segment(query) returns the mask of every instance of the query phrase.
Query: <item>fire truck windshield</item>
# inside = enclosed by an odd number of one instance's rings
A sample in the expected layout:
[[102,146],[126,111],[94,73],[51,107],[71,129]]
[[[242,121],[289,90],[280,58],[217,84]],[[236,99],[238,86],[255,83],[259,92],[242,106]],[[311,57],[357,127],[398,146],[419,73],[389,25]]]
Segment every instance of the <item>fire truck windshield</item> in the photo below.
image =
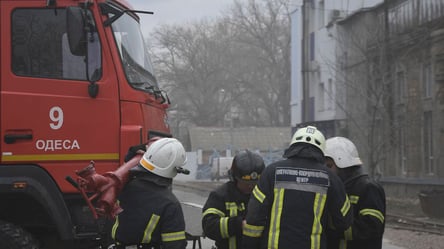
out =
[[139,27],[139,23],[131,16],[126,13],[112,23],[112,28],[123,66],[128,82],[135,88],[149,92],[153,92],[153,89],[158,89],[157,82],[153,74],[153,67],[146,48],[142,34]]

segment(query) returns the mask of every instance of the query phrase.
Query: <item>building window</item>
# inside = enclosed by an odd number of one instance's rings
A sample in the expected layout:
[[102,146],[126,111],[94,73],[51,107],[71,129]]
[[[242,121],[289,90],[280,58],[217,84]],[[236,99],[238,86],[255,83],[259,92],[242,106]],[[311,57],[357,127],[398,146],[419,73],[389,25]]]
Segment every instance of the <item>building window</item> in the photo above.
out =
[[428,98],[432,97],[433,78],[432,69],[431,65],[428,63],[424,65],[422,70],[423,96],[424,98]]
[[325,25],[325,15],[326,11],[325,10],[324,1],[319,1],[318,14],[318,19],[320,28],[324,27]]
[[406,82],[405,73],[402,71],[400,71],[396,73],[396,102],[399,103],[404,103],[406,95]]
[[307,118],[307,121],[314,121],[315,119],[315,97],[309,97],[309,99],[307,111],[308,113],[305,114]]
[[316,4],[314,0],[308,0],[308,4],[309,3],[311,8],[314,9],[316,8]]
[[310,34],[310,59],[312,62],[315,58],[315,34],[316,33],[312,32]]
[[399,147],[398,145],[399,151],[399,163],[400,171],[402,175],[406,175],[407,170],[406,167],[406,159],[407,161],[406,154],[405,133],[405,131],[404,127],[400,127],[398,131],[399,133]]
[[327,109],[332,110],[334,105],[334,100],[333,87],[333,83],[332,79],[328,79],[328,83],[327,98]]
[[428,111],[424,113],[424,132],[423,130],[424,136],[424,154],[424,160],[425,170],[428,175],[433,175],[435,170],[434,171],[434,166],[433,145],[433,133],[432,112]]
[[325,110],[325,87],[323,82],[321,82],[320,84],[319,82],[318,97],[318,101],[319,105],[318,110],[321,111]]

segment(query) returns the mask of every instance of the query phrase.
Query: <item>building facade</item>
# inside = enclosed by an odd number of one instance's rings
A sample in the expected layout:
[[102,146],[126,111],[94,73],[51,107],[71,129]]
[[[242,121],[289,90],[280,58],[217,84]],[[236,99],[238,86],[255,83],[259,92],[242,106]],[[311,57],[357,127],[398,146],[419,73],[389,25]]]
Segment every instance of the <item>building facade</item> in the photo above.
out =
[[297,6],[292,13],[292,45],[291,112],[291,123],[293,130],[308,124],[315,124],[328,136],[344,133],[345,115],[342,101],[344,97],[336,98],[342,96],[341,89],[336,88],[336,81],[339,71],[336,64],[337,42],[337,28],[335,23],[339,20],[360,9],[375,5],[381,0],[365,0],[355,1],[337,0],[333,1],[315,0],[303,0],[301,5]]
[[[414,196],[420,189],[443,188],[444,181],[444,89],[444,2],[440,0],[384,0],[352,11],[337,9],[325,5],[330,1],[308,0],[294,12],[300,10],[299,25],[301,29],[301,54],[298,59],[296,53],[293,59],[300,60],[300,70],[300,81],[292,80],[292,87],[298,90],[297,100],[292,99],[292,107],[300,107],[300,115],[292,120],[292,126],[308,123],[319,124],[321,129],[325,129],[327,136],[346,136],[355,141],[369,172],[389,185],[403,186],[392,188]],[[322,11],[324,15],[324,23],[320,22]]]

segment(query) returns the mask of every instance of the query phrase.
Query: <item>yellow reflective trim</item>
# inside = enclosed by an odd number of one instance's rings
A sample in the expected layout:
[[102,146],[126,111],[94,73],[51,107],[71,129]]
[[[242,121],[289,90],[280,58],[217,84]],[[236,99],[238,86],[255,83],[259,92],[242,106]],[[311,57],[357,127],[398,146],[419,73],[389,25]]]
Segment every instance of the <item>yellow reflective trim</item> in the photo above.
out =
[[352,232],[352,226],[349,227],[349,228],[344,231],[344,236],[345,240],[351,240],[353,239]]
[[111,235],[113,240],[116,240],[116,232],[119,225],[119,221],[118,216],[117,216],[114,224],[112,228]]
[[204,211],[203,215],[202,215],[203,217],[209,214],[215,214],[221,217],[225,217],[225,213],[224,213],[221,211],[215,208],[208,208],[208,209]]
[[247,210],[246,209],[245,204],[244,203],[240,203],[240,208],[238,205],[238,210],[241,211]]
[[326,194],[316,193],[313,205],[313,218],[312,233],[310,237],[311,241],[311,249],[319,249],[321,246],[321,235],[323,230],[321,222],[321,219],[325,205],[327,197]]
[[180,232],[163,233],[161,234],[162,242],[168,242],[181,240],[185,240],[186,238],[185,231],[178,231]]
[[354,195],[350,195],[349,198],[350,198],[350,202],[353,204],[357,204],[359,200],[359,196]]
[[236,238],[237,237],[233,236],[229,238],[229,249],[236,249]]
[[246,176],[242,176],[241,179],[246,180],[250,180],[251,178],[251,176],[249,175],[244,175]]
[[92,160],[96,161],[101,160],[119,160],[119,153],[98,153],[88,154],[84,154],[41,154],[19,155],[2,155],[2,162],[29,161],[69,161]]
[[228,238],[228,241],[229,249],[236,249],[236,237],[234,236],[229,237],[228,224],[229,217],[236,217],[238,213],[238,205],[234,202],[226,202],[225,205],[228,212],[229,210],[229,215],[230,216],[223,219],[225,219],[221,225],[221,234],[222,238]]
[[382,224],[384,221],[384,216],[379,210],[371,209],[364,209],[360,210],[359,214],[362,215],[368,215],[373,216],[377,218]]
[[219,222],[220,228],[221,237],[227,239],[225,238],[229,238],[228,229],[228,221],[229,217],[224,217],[220,219],[220,224]]
[[243,235],[251,237],[255,237],[256,238],[261,237],[262,234],[264,229],[264,226],[257,226],[251,225],[247,223],[246,223],[243,228]]
[[248,181],[253,180],[258,180],[260,178],[260,174],[259,174],[256,172],[252,172],[251,174],[242,176],[241,179],[244,180]]
[[339,243],[339,249],[347,249],[347,244],[346,240],[341,239]]
[[268,242],[268,249],[278,249],[278,245],[280,232],[280,221],[282,212],[284,196],[285,189],[283,188],[275,188],[274,191],[274,199],[271,212],[270,223],[270,228]]
[[153,214],[152,215],[149,221],[145,230],[144,229],[144,234],[141,243],[150,243],[151,241],[152,234],[155,229],[160,218],[160,216]]
[[346,194],[346,199],[344,203],[342,209],[341,207],[341,212],[343,216],[347,216],[346,215],[350,209],[350,202],[348,197]]
[[225,205],[228,212],[229,210],[229,217],[232,217],[237,216],[237,212],[238,208],[237,204],[234,202],[226,202]]
[[256,185],[253,190],[252,192],[254,197],[261,203],[263,203],[264,200],[266,196],[260,191],[257,185]]
[[141,161],[140,159],[140,164],[146,169],[152,171],[155,169],[155,166],[153,165],[144,158],[143,157]]

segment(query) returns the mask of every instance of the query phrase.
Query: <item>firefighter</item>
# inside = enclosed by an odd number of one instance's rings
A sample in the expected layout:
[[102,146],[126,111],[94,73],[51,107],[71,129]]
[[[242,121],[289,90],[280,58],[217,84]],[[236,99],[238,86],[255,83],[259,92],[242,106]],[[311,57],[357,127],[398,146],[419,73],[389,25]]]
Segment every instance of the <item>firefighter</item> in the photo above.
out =
[[233,159],[229,174],[230,180],[211,192],[203,208],[203,212],[202,225],[205,236],[215,241],[215,244],[218,249],[232,249],[241,248],[242,226],[246,212],[247,206],[251,193],[265,166],[264,162],[261,156],[248,150],[242,150]]
[[119,199],[119,204],[123,210],[117,217],[114,225],[112,229],[112,237],[116,242],[116,249],[126,248],[185,249],[187,244],[185,232],[185,223],[183,213],[180,202],[172,192],[172,179],[179,173],[183,172],[182,166],[186,164],[186,153],[182,144],[177,140],[173,138],[160,138],[149,145],[138,165],[130,170],[130,179],[121,192]]
[[354,220],[352,226],[343,233],[336,233],[333,229],[329,236],[329,248],[366,249],[381,249],[385,224],[385,215],[386,205],[384,188],[369,177],[363,170],[362,163],[355,145],[349,139],[342,137],[334,137],[327,140],[325,153],[327,166],[331,168],[341,179],[345,185],[346,191],[352,204]]
[[273,163],[267,166],[252,193],[247,210],[246,223],[243,228],[242,246],[246,249],[253,248],[285,249],[289,248],[308,249],[324,249],[328,246],[325,232],[329,219],[339,231],[348,228],[352,222],[352,214],[349,201],[343,184],[337,175],[326,167],[324,154],[325,140],[324,136],[315,126],[307,126],[297,130],[293,136],[289,146],[283,155],[285,159]]

